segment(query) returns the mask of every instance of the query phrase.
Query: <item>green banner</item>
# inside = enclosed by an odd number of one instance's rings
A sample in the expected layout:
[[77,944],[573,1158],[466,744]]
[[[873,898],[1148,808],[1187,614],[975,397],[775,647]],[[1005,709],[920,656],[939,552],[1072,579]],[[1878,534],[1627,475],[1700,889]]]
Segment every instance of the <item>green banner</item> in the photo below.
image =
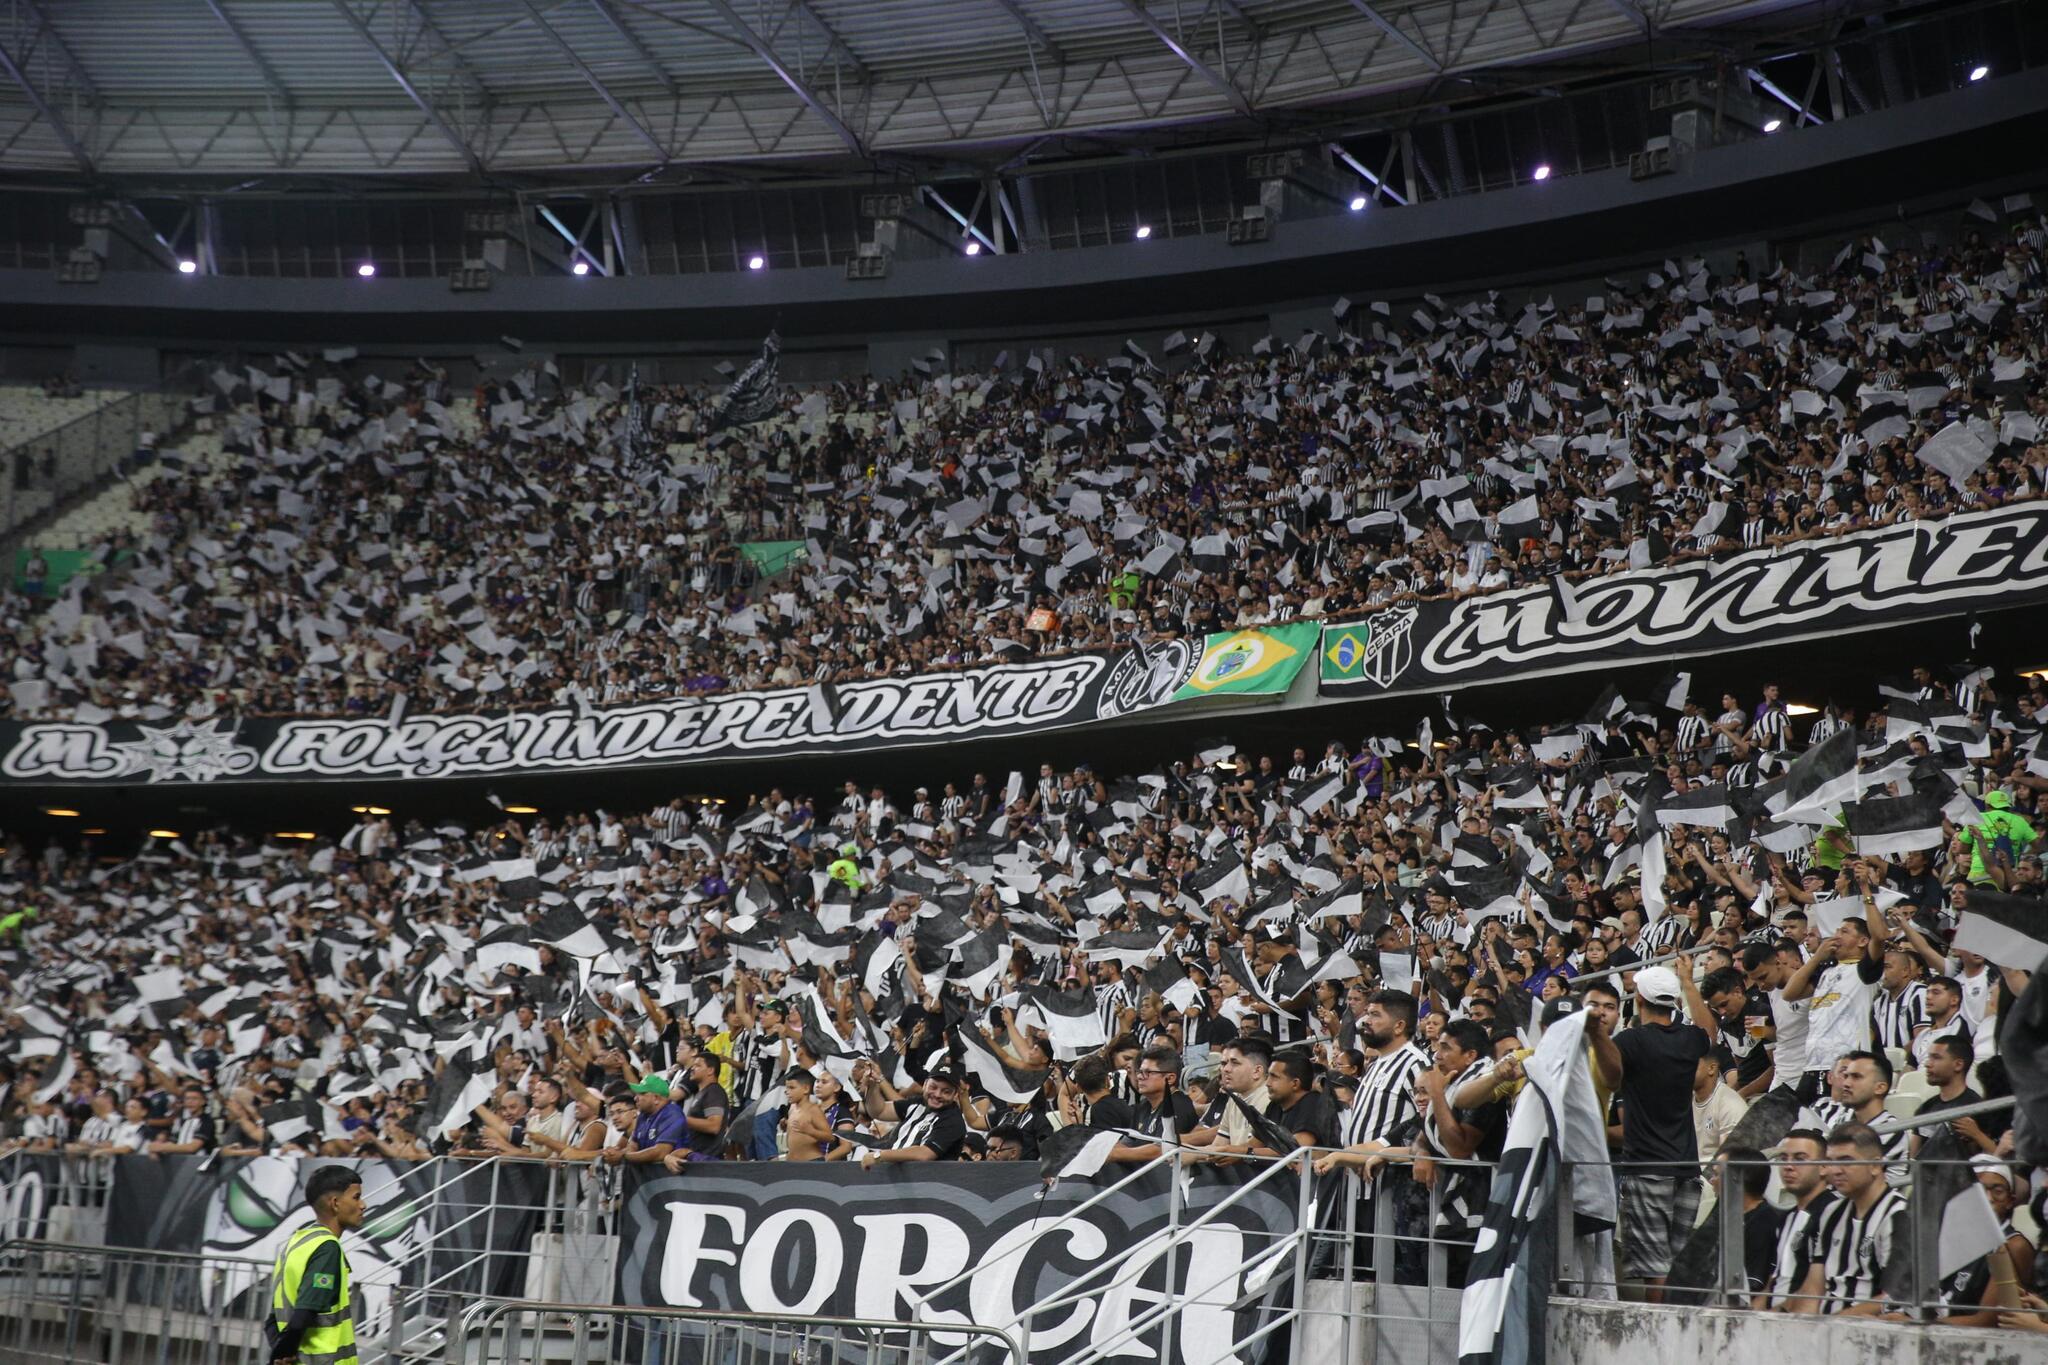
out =
[[741,554],[762,577],[773,576],[807,556],[807,542],[800,540],[746,542],[740,545]]
[[1320,626],[1312,622],[1301,622],[1208,635],[1201,657],[1188,678],[1174,693],[1175,701],[1227,694],[1276,694],[1285,692],[1307,661],[1317,642]]
[[96,573],[100,571],[94,560],[94,552],[86,550],[30,549],[16,550],[14,558],[14,583],[18,590],[27,591],[29,583],[26,571],[32,557],[40,557],[45,571],[40,581],[39,595],[54,597],[70,578],[80,573]]

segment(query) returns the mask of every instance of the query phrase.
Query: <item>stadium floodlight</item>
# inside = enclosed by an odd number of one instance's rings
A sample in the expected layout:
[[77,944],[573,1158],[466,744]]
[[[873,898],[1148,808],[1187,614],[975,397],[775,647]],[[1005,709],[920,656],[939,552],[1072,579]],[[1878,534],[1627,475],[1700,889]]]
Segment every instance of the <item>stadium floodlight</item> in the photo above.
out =
[[747,264],[749,269],[755,271],[759,271],[765,268],[766,263],[764,257],[760,255],[754,255],[749,258]]
[[377,268],[374,263],[366,261],[357,265],[356,272],[359,277],[367,279],[376,276]]
[[1363,195],[1355,195],[1349,202],[1349,207],[1352,212],[1359,212],[1364,210],[1368,203],[1367,197]]
[[1970,70],[1969,77],[1970,82],[1977,82],[1986,78],[1990,73],[1989,65],[1979,65]]
[[1777,118],[1771,118],[1762,125],[1762,131],[1767,134],[1776,133],[1782,126],[1782,120]]
[[1532,180],[1539,182],[1545,181],[1551,177],[1551,168],[1549,164],[1545,163],[1535,167],[1532,173]]
[[196,261],[188,259],[180,259],[177,264],[178,273],[190,275],[197,272],[198,266]]
[[981,252],[981,244],[977,241],[970,240],[964,247],[964,254],[968,256],[978,256]]
[[1134,237],[1139,240],[1144,240],[1150,237],[1152,230],[1150,226],[1145,224],[1141,224],[1136,227]]
[[588,261],[578,260],[571,267],[572,274],[579,276],[587,276],[590,272],[590,267]]

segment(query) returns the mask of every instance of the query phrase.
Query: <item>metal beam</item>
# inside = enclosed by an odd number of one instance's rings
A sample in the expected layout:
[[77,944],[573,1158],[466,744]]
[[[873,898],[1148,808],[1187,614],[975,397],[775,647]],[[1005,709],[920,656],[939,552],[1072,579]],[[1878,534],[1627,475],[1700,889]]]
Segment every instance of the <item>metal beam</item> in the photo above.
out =
[[1366,0],[1348,0],[1352,7],[1381,30],[1390,38],[1423,60],[1431,69],[1440,73],[1444,68],[1443,63],[1427,48],[1400,28]]
[[644,66],[652,72],[670,97],[677,97],[679,93],[674,79],[646,45],[626,24],[624,20],[606,0],[587,0],[588,5],[609,25],[634,53]]
[[825,58],[830,59],[835,48],[842,54],[846,65],[862,83],[869,83],[872,75],[839,33],[834,29],[804,0],[789,0],[790,9],[801,15],[811,23],[826,40]]
[[480,157],[414,84],[377,39],[363,20],[351,10],[345,0],[332,0],[333,6],[346,20],[400,88],[444,138],[461,152],[473,173],[482,176],[487,172]]
[[396,0],[397,4],[413,15],[422,33],[433,38],[440,46],[450,65],[474,86],[480,98],[487,101],[493,97],[474,66],[467,61],[447,37],[434,23],[418,0]]
[[1631,0],[1607,0],[1611,7],[1629,18],[1641,28],[1646,39],[1654,36],[1654,24],[1648,13]]
[[666,164],[672,159],[669,149],[634,115],[629,111],[554,27],[548,23],[535,0],[524,0],[525,7],[542,33],[558,47],[571,65],[587,82],[607,107],[653,149],[662,164]]
[[1138,0],[1120,0],[1125,9],[1197,75],[1227,95],[1238,113],[1248,118],[1255,118],[1256,114],[1248,98],[1235,86],[1178,40],[1154,19]]
[[30,80],[27,74],[4,45],[0,45],[0,67],[22,90],[39,116],[46,122],[73,158],[86,173],[93,174],[96,168],[93,159],[69,127]]
[[217,20],[230,34],[258,71],[264,83],[274,97],[286,108],[292,108],[295,98],[270,64],[256,48],[244,29],[226,10],[223,0],[204,0],[207,6]]
[[1031,42],[1056,62],[1064,64],[1066,60],[1064,53],[1050,38],[1039,24],[1024,9],[1018,0],[991,0],[994,4],[1007,13]]
[[726,0],[708,0],[710,7],[720,15],[745,45],[818,117],[827,124],[853,154],[865,157],[868,153],[861,140],[802,78],[781,60],[766,41],[748,25]]
[[36,0],[13,0],[13,7],[33,20],[38,30],[36,41],[38,46],[47,46],[55,50],[69,68],[72,80],[91,104],[98,105],[104,101],[101,93],[83,65],[42,11]]

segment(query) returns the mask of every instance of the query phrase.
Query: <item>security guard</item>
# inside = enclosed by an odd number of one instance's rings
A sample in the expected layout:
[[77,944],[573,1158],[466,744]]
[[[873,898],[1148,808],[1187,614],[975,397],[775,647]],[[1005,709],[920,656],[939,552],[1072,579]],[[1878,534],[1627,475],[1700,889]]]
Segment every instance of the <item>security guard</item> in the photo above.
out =
[[306,1201],[317,1221],[291,1235],[275,1262],[272,1297],[274,1336],[269,1360],[307,1365],[357,1365],[350,1270],[339,1236],[362,1225],[365,1211],[359,1174],[348,1168],[332,1164],[315,1171],[306,1185]]

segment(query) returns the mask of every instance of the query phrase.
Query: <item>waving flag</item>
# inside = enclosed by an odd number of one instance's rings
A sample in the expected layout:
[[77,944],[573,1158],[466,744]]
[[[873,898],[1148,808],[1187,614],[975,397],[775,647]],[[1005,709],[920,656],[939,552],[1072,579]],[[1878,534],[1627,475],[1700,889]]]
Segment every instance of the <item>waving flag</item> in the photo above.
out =
[[764,340],[758,357],[736,376],[712,413],[709,430],[714,433],[730,427],[744,426],[764,420],[779,410],[782,396],[778,373],[780,344],[779,334],[772,330]]

